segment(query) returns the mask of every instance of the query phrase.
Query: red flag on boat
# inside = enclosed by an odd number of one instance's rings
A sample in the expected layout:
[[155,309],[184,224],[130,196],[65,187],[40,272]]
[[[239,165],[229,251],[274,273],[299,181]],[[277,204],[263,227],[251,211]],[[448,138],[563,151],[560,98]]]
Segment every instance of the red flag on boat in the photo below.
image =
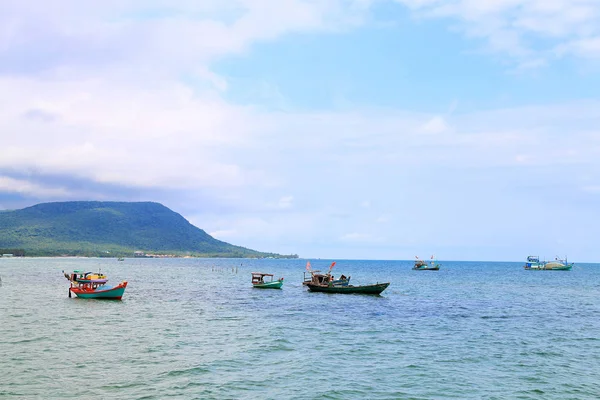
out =
[[310,271],[311,270],[311,266],[310,261],[307,261],[306,268],[307,271]]
[[335,265],[337,263],[335,262],[336,261],[332,262],[331,266],[329,268],[330,271]]

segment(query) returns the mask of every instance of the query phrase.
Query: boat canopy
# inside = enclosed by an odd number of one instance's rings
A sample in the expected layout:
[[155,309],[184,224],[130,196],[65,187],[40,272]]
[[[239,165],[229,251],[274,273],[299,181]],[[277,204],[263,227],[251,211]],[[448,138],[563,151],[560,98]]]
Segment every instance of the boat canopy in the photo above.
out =
[[265,273],[255,272],[250,273],[253,275],[260,276],[274,276],[273,274]]
[[90,283],[105,283],[109,280],[107,279],[91,279],[89,280],[81,281],[77,281],[77,283],[85,284]]

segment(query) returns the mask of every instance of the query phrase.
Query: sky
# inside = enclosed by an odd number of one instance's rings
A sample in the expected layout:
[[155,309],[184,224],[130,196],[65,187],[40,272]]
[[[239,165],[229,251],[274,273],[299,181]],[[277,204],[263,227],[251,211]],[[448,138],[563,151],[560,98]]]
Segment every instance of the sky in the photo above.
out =
[[45,202],[81,200],[114,201],[152,201],[162,203],[217,239],[261,251],[298,255],[304,258],[406,260],[434,256],[441,260],[524,261],[529,254],[548,259],[567,256],[573,262],[599,262],[600,214],[600,0],[106,0],[102,2],[2,0],[0,12],[0,209],[17,209]]

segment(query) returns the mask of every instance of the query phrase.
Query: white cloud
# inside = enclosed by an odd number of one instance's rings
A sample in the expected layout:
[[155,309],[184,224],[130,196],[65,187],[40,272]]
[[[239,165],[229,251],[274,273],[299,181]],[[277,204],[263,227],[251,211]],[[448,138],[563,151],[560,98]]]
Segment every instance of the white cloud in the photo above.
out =
[[580,57],[585,58],[596,59],[600,59],[600,36],[586,38],[574,40],[560,45],[555,50],[558,55],[573,54]]
[[354,233],[347,233],[340,237],[340,240],[344,241],[359,242],[369,241],[373,239],[372,238],[371,235],[352,232]]
[[444,118],[440,116],[434,116],[425,123],[421,128],[424,133],[431,134],[439,134],[444,132],[448,130],[448,127]]
[[285,196],[281,198],[280,198],[277,204],[277,208],[282,209],[288,209],[292,208],[293,204],[293,196]]
[[[0,150],[0,168],[10,168],[23,171],[33,166],[48,174],[68,173],[102,182],[144,186],[170,186],[174,187],[214,185],[218,186],[243,185],[255,172],[251,168],[242,170],[234,159],[220,157],[220,148],[243,148],[248,145],[249,131],[261,129],[260,119],[252,115],[250,109],[228,105],[217,99],[199,97],[177,84],[140,88],[122,83],[115,84],[86,81],[64,83],[27,79],[0,79],[0,104],[5,105],[0,112],[0,130],[4,145]],[[22,119],[31,109],[56,116],[53,121]]]
[[361,23],[368,9],[364,1],[337,0],[321,0],[315,1],[293,0],[272,1],[256,0],[210,1],[194,2],[185,0],[165,1],[159,0],[151,2],[136,0],[94,3],[71,0],[59,0],[47,2],[9,0],[0,3],[0,54],[5,61],[0,68],[20,74],[24,72],[79,78],[93,76],[94,72],[101,71],[112,76],[125,76],[142,84],[153,78],[164,78],[177,70],[213,84],[222,91],[228,84],[207,69],[207,64],[220,56],[243,53],[255,42],[271,40],[293,32],[334,31]]
[[472,0],[396,0],[412,9],[419,17],[452,19],[460,22],[459,28],[468,36],[485,39],[489,50],[510,56],[518,65],[535,66],[542,66],[556,54],[562,55],[570,53],[583,57],[597,57],[600,53],[600,48],[595,42],[600,32],[600,3],[596,0],[488,0],[484,1]]
[[391,218],[389,215],[380,215],[376,220],[377,223],[386,223],[390,222]]
[[35,184],[25,179],[16,179],[4,176],[0,176],[0,192],[21,194],[36,197],[34,198],[42,199],[56,197],[68,198],[71,196],[71,192],[65,188],[59,187],[53,187],[46,185]]
[[[5,61],[0,67],[0,192],[36,198],[71,199],[82,193],[95,193],[93,189],[77,189],[80,181],[143,191],[164,199],[176,211],[186,206],[192,223],[232,243],[267,251],[299,252],[301,248],[322,248],[322,256],[331,255],[331,243],[370,244],[365,253],[377,257],[374,246],[424,242],[468,246],[486,242],[473,220],[508,231],[529,218],[542,223],[550,210],[570,221],[568,213],[555,212],[554,198],[522,195],[530,181],[547,189],[565,182],[593,193],[598,186],[600,147],[600,102],[592,101],[457,114],[456,110],[443,116],[392,109],[348,109],[342,112],[276,112],[228,104],[222,97],[231,83],[211,71],[211,63],[220,57],[247,51],[253,44],[295,32],[340,30],[361,22],[367,3],[340,1],[263,1],[209,2],[125,1],[86,2],[59,0],[51,3],[5,1],[0,3],[0,55]],[[548,50],[563,44],[563,54],[596,54],[597,16],[580,12],[568,17],[566,2],[487,1],[410,1],[418,15],[459,19],[466,33],[487,39],[496,50],[512,56],[524,68],[544,64]],[[486,211],[511,207],[511,214],[502,219]],[[547,38],[549,44],[544,49],[529,42],[528,37]],[[368,206],[377,204],[377,216],[367,210],[356,214],[357,205]],[[560,21],[550,27],[537,23],[546,15]],[[266,86],[264,96],[279,97],[277,87]],[[57,183],[39,183],[39,175],[52,175]],[[385,224],[390,214],[402,224]],[[466,227],[467,233],[453,233],[458,225]],[[76,178],[76,184],[55,177]]]
[[231,230],[219,230],[210,232],[209,235],[210,235],[215,238],[221,240],[228,240],[228,238],[235,238],[237,231],[233,229],[229,229]]

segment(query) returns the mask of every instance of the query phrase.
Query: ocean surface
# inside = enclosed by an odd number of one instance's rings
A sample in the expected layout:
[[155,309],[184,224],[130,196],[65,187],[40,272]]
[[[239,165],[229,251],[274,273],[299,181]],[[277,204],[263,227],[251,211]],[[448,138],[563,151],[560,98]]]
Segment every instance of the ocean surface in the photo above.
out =
[[[307,260],[174,259],[124,259],[46,258],[0,258],[0,399],[474,399],[600,399],[600,264],[575,264],[573,271],[525,271],[520,263],[486,262],[444,262],[440,271],[412,271],[412,261],[337,261],[332,273],[352,276],[351,283],[362,284],[391,281],[391,285],[379,296],[310,293],[301,285]],[[122,302],[68,298],[68,283],[61,270],[103,271],[113,284],[126,279],[129,283]],[[261,290],[250,287],[252,271],[267,272],[286,278],[282,290]],[[333,260],[311,260],[313,269],[326,270]]]

